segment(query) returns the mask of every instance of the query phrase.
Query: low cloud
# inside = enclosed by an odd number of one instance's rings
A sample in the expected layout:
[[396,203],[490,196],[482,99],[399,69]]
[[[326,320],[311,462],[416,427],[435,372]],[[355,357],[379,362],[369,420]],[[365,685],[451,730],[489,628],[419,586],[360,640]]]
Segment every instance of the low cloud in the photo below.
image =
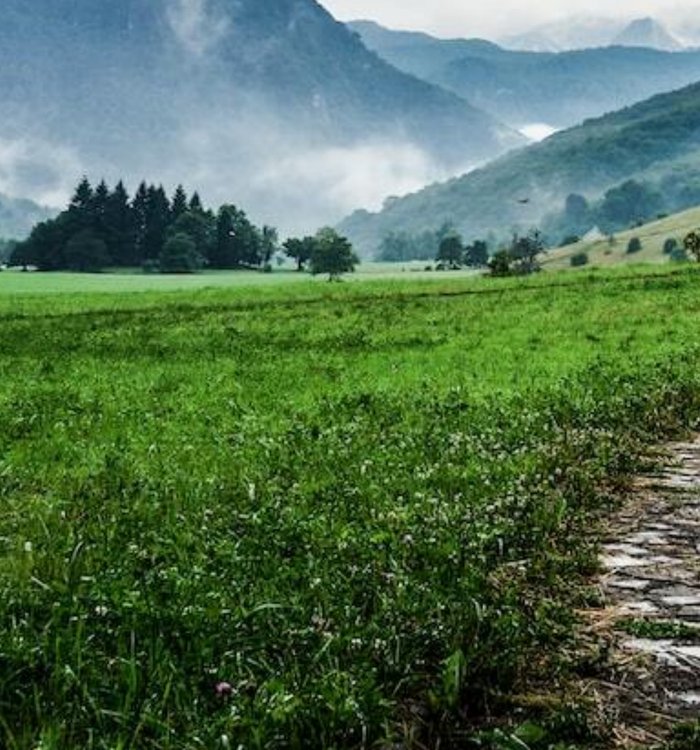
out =
[[427,154],[412,144],[365,143],[351,147],[331,147],[293,153],[267,163],[253,179],[252,187],[256,204],[258,196],[276,194],[276,200],[286,207],[285,214],[292,210],[290,225],[296,229],[312,226],[323,216],[336,221],[359,207],[377,211],[388,196],[405,194],[419,189],[425,185],[448,176],[444,170],[437,167]]
[[70,148],[38,139],[7,139],[0,137],[0,193],[13,197],[30,197],[39,204],[54,207],[62,206],[74,186],[76,177],[82,173],[82,166],[78,155]]
[[123,178],[132,194],[140,181],[162,182],[170,194],[178,183],[184,183],[188,191],[198,190],[210,206],[233,202],[248,212],[255,221],[277,226],[283,234],[311,233],[321,225],[334,224],[356,209],[378,210],[388,196],[400,196],[466,171],[469,165],[456,165],[452,171],[438,165],[427,152],[407,141],[376,139],[347,146],[319,143],[280,123],[267,109],[242,107],[239,118],[206,119],[196,124],[190,122],[157,145],[137,143],[117,161],[104,161],[104,152],[96,147],[80,151],[38,138],[10,139],[0,137],[0,192],[15,197],[28,197],[50,207],[63,207],[83,173],[94,183],[104,178],[111,184]]

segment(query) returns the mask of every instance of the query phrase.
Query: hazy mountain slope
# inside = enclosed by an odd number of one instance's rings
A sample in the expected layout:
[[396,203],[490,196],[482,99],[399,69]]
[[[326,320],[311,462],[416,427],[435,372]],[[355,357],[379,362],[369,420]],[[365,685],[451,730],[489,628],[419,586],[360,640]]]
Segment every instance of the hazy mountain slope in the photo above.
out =
[[515,133],[455,95],[400,72],[368,50],[313,0],[36,0],[5,0],[0,8],[0,87],[5,115],[0,132],[0,153],[18,153],[4,169],[10,176],[0,188],[45,199],[85,172],[115,177],[162,179],[171,184],[182,180],[203,189],[211,200],[236,200],[252,207],[263,219],[309,228],[355,205],[362,194],[374,191],[414,187],[427,177],[498,154],[519,141]]
[[397,67],[451,90],[516,127],[532,123],[543,122],[557,128],[563,128],[643,100],[656,94],[677,89],[700,80],[700,51],[675,54],[648,49],[613,47],[554,54],[510,51],[481,40],[441,40],[422,34],[390,31],[370,22],[358,22],[349,25],[360,34],[366,45]]
[[24,237],[37,222],[45,220],[51,216],[52,212],[29,200],[23,199],[14,199],[4,195],[0,195],[0,239],[11,239]]
[[631,178],[653,180],[669,191],[686,191],[689,202],[700,189],[700,88],[699,84],[674,93],[662,95],[632,107],[555,135],[543,142],[515,152],[460,178],[432,186],[418,193],[392,201],[378,215],[359,211],[344,221],[342,227],[366,254],[373,252],[383,236],[392,231],[418,232],[438,227],[446,221],[454,222],[468,238],[496,232],[502,236],[514,228],[526,229],[539,223],[548,212],[561,209],[567,194],[579,191],[594,199],[612,186]]

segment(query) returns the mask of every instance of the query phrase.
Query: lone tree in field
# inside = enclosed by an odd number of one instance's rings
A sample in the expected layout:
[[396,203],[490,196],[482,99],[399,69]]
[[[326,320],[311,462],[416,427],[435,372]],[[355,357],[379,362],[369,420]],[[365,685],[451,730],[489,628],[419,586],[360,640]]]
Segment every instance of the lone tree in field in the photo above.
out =
[[694,231],[687,235],[684,240],[684,247],[687,253],[691,255],[696,261],[700,262],[700,231]]
[[354,272],[356,265],[360,262],[349,240],[339,234],[331,228],[324,228],[319,231],[314,239],[314,245],[310,262],[312,275],[329,274],[329,281],[337,280],[342,274]]

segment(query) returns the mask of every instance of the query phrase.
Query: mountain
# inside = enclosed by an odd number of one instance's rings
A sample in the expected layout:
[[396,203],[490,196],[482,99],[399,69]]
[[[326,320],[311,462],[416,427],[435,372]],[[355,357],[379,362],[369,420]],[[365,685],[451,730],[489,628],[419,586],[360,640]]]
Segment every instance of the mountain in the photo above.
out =
[[441,40],[425,34],[393,31],[369,22],[354,22],[349,25],[362,39],[366,45],[396,67],[452,91],[518,129],[537,123],[544,123],[555,129],[561,129],[641,101],[656,94],[680,88],[700,80],[700,52],[671,53],[648,49],[614,47],[557,53],[538,53],[507,50],[485,40]]
[[524,32],[509,36],[501,40],[503,46],[510,50],[544,52],[557,52],[609,46],[616,35],[624,29],[625,22],[620,20],[593,16],[578,15],[539,25]]
[[590,200],[597,199],[607,190],[631,179],[647,182],[660,192],[668,207],[673,209],[700,203],[700,83],[678,91],[660,95],[637,105],[559,133],[542,142],[514,152],[459,178],[431,186],[415,194],[389,201],[380,213],[357,212],[343,222],[340,226],[366,255],[374,253],[383,237],[392,232],[419,233],[437,228],[450,221],[469,239],[495,233],[502,238],[513,230],[525,231],[541,223],[549,213],[561,211],[569,193],[581,193]]
[[479,163],[522,141],[517,134],[457,96],[399,71],[365,48],[360,41],[313,0],[32,0],[4,0],[0,8],[0,87],[4,116],[0,131],[0,190],[4,154],[12,154],[13,193],[35,196],[64,192],[82,173],[114,179],[124,176],[132,184],[143,177],[203,190],[208,201],[239,201],[263,220],[308,230],[347,211],[365,196],[414,187],[460,166]]
[[652,18],[635,19],[619,33],[613,40],[613,44],[628,47],[643,47],[669,51],[678,51],[683,49],[683,44],[677,39],[660,23]]

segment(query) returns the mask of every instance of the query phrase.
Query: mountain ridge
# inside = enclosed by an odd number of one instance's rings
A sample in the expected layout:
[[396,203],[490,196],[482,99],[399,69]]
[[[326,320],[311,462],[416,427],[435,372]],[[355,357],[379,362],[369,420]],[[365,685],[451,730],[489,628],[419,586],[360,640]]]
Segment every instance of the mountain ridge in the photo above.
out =
[[475,39],[439,39],[425,34],[393,31],[371,22],[353,22],[349,26],[364,39],[365,44],[398,68],[451,90],[516,128],[533,123],[544,123],[555,129],[561,129],[644,100],[656,94],[680,88],[700,80],[700,53],[691,51],[676,53],[633,47],[613,47],[557,53],[522,52],[504,49],[493,43]]

